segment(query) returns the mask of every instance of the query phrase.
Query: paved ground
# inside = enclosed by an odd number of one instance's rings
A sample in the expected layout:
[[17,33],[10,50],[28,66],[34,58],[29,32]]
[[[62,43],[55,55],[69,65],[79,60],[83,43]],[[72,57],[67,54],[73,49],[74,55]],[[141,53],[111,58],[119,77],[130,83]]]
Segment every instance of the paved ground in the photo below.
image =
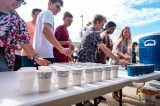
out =
[[[141,102],[138,96],[139,95],[136,95],[137,88],[132,86],[133,87],[128,86],[128,87],[123,88],[123,94],[129,95],[125,97],[123,97],[123,102],[122,106],[152,106],[148,104],[146,104]],[[112,98],[112,93],[107,94],[102,96],[104,97],[108,100],[107,101],[99,104],[98,106],[119,106],[119,102],[118,102]],[[138,84],[138,86],[140,86],[143,84]],[[93,102],[93,100],[91,99],[92,104]],[[146,83],[147,85],[149,84],[147,83]],[[74,106],[76,105],[71,105]]]
[[[123,106],[147,106],[147,104],[142,103],[139,99],[138,95],[136,95],[136,91],[137,89],[133,87],[127,87],[123,88],[123,94],[129,95],[131,97],[123,97]],[[104,97],[108,100],[107,101],[99,104],[98,106],[119,106],[119,102],[118,102],[112,98],[112,93],[107,94],[102,96]],[[92,104],[93,102],[93,100],[91,99]],[[74,106],[76,105],[71,105]]]
[[[139,101],[138,95],[136,95],[136,88],[130,87],[125,87],[123,90],[123,94],[126,94],[134,98],[127,97],[123,97],[123,106],[145,106],[147,105]],[[107,101],[108,102],[102,103],[101,103],[97,106],[119,106],[119,103],[115,101],[112,97],[112,94],[110,93],[106,95],[103,96],[106,97]]]

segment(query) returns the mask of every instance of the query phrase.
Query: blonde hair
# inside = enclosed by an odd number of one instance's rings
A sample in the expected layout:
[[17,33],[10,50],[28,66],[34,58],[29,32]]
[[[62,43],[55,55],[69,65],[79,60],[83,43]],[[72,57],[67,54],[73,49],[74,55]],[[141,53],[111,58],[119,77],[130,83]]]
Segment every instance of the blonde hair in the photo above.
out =
[[128,29],[130,33],[129,37],[127,39],[127,44],[130,45],[132,41],[131,34],[130,27],[126,26],[124,27],[123,27],[121,32],[118,38],[118,40],[124,41],[124,37],[123,34],[124,30]]

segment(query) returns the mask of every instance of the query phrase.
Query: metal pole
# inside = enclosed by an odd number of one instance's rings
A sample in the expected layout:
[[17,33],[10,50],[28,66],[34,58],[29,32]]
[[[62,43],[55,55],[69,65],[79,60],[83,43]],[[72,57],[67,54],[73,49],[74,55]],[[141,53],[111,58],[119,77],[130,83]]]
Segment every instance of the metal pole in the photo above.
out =
[[81,15],[82,20],[81,31],[81,36],[82,38],[83,26],[83,15]]
[[119,90],[120,94],[119,106],[122,106],[122,89]]

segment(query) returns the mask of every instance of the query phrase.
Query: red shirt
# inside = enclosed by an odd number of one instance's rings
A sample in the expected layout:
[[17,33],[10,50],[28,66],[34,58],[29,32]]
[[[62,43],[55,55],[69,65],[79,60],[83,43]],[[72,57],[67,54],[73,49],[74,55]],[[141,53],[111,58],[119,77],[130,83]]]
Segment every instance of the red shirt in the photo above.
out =
[[[67,28],[62,25],[61,25],[57,27],[55,32],[55,36],[58,41],[68,41],[69,39],[69,34]],[[54,46],[53,50],[53,54],[56,62],[69,62],[70,58],[69,60],[69,57],[63,54],[61,54]],[[69,45],[61,45],[65,48],[69,48]]]

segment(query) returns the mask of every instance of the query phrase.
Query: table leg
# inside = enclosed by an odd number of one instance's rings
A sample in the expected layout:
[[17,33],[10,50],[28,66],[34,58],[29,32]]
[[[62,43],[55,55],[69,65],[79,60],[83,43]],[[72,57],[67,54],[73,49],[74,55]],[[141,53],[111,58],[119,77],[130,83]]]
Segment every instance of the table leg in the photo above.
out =
[[120,94],[119,106],[122,106],[122,89],[119,90]]
[[98,106],[98,102],[97,98],[94,98],[94,106]]
[[[123,93],[122,96],[125,97],[131,98],[137,100],[139,100],[137,97],[131,96]],[[132,86],[137,88],[136,92],[136,96],[138,93],[138,89],[142,88],[145,84],[145,82],[140,86],[134,86],[136,85]]]
[[145,85],[145,81],[143,84],[143,85],[138,87],[136,93],[137,96],[139,92],[139,89],[143,87]]

